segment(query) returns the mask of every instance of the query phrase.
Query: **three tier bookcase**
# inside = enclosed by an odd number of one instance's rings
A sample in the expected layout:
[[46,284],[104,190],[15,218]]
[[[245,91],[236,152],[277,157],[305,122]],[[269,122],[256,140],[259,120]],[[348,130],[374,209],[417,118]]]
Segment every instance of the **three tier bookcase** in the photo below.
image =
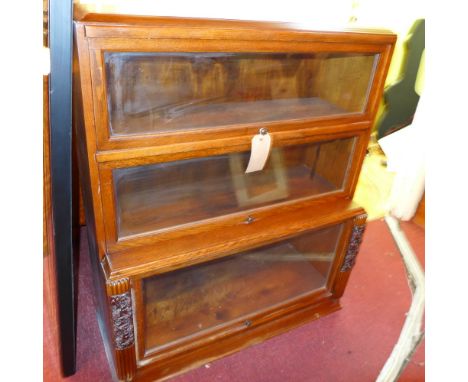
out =
[[[339,309],[339,303],[356,257],[366,221],[366,213],[352,199],[383,88],[396,36],[386,31],[352,31],[318,32],[279,23],[88,14],[75,22],[75,125],[99,321],[115,380],[150,381],[164,379],[256,343]],[[266,164],[260,171],[244,172],[251,156],[251,139],[260,133],[268,135],[272,142]]]

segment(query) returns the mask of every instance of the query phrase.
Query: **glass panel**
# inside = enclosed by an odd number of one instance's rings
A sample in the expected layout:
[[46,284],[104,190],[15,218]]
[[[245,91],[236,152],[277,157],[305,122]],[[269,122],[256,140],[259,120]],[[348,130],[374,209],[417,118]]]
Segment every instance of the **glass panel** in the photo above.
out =
[[311,292],[325,286],[334,259],[336,247],[341,233],[341,224],[324,229],[311,232],[271,245],[206,263],[151,277],[143,281],[146,349],[155,348],[197,333],[205,332],[214,327],[266,309]]
[[234,124],[309,118],[360,112],[364,110],[377,56],[373,54],[358,53],[294,53],[290,54],[266,53],[140,53],[106,52],[105,59],[110,130],[112,135],[145,134]]
[[354,137],[338,140],[278,148],[273,149],[265,167],[262,171],[244,174],[251,151],[163,163],[113,170],[118,232],[119,237],[142,233],[202,220],[265,205],[341,190],[344,185],[354,145]]

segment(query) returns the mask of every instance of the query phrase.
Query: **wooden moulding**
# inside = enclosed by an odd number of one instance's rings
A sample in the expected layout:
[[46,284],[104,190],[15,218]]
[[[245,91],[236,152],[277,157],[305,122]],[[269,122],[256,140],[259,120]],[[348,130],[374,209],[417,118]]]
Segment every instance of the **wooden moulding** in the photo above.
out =
[[[269,125],[272,123],[264,123],[248,130],[248,135],[225,138],[220,138],[213,141],[196,141],[188,143],[177,143],[169,145],[152,146],[140,148],[131,148],[131,144],[127,149],[96,151],[96,160],[102,168],[116,168],[153,163],[181,158],[185,158],[189,156],[203,156],[226,152],[241,151],[250,148],[252,136],[256,134],[261,126]],[[269,126],[269,132],[273,138],[273,146],[285,146],[331,139],[337,139],[365,134],[367,136],[372,124],[368,122],[356,122],[345,124],[335,124],[323,126],[319,123],[309,124],[302,122],[290,123],[295,129],[275,133]],[[281,124],[283,129],[285,124]]]
[[357,255],[362,241],[365,229],[367,217],[367,213],[362,213],[349,222],[345,228],[345,233],[349,238],[347,242],[343,257],[339,262],[340,265],[339,272],[336,273],[334,285],[332,291],[334,297],[339,298],[343,295],[344,291],[350,275],[350,273],[355,264]]
[[[79,5],[75,5],[75,20],[87,24],[86,36],[94,38],[104,37],[149,38],[168,38],[182,35],[191,38],[220,38],[237,40],[246,38],[251,39],[254,32],[257,40],[290,40],[292,31],[297,41],[317,41],[334,43],[339,42],[366,43],[395,42],[395,37],[391,31],[383,29],[368,29],[350,28],[339,30],[323,32],[303,29],[301,25],[284,22],[213,19],[186,18],[151,16],[137,16],[113,14],[105,14],[93,13],[93,9]],[[343,38],[343,32],[347,32],[347,36]],[[159,28],[153,28],[156,23]]]
[[135,345],[133,321],[133,312],[132,299],[130,289],[130,282],[128,278],[112,281],[107,281],[106,285],[111,316],[112,333],[115,356],[115,366],[118,380],[132,380],[136,370]]
[[[144,277],[215,259],[230,254],[253,248],[259,245],[272,243],[310,230],[327,226],[344,221],[364,212],[362,208],[350,201],[335,199],[332,204],[328,201],[318,200],[309,208],[302,206],[292,206],[289,211],[285,211],[284,215],[273,212],[263,215],[258,214],[253,215],[257,220],[251,224],[245,224],[245,218],[239,218],[236,224],[230,226],[222,225],[209,231],[194,232],[169,240],[165,240],[146,246],[135,248],[131,252],[125,251],[106,254],[106,271],[109,279],[119,279],[123,277]],[[344,237],[349,234],[344,231]],[[346,229],[350,223],[346,223]]]
[[354,226],[352,230],[350,239],[348,247],[345,258],[340,271],[345,272],[351,270],[355,263],[359,248],[363,238],[367,216],[366,214],[362,214],[354,219]]

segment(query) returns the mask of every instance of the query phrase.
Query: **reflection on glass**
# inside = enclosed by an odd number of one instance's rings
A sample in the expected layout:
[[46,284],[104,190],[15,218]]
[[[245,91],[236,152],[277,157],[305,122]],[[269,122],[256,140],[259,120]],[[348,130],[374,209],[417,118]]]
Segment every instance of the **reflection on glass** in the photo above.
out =
[[325,286],[335,254],[336,247],[341,233],[341,224],[327,228],[311,232],[271,245],[217,260],[145,279],[143,283],[145,314],[145,324],[146,348],[151,349],[191,335],[257,312],[314,291]]
[[360,112],[365,109],[369,86],[372,79],[376,58],[374,54],[354,53],[149,53],[106,52],[105,57],[106,75],[110,130],[112,135],[145,134],[235,124],[309,118]]
[[345,182],[354,145],[354,137],[331,141],[277,148],[273,149],[265,167],[262,171],[245,174],[250,152],[244,152],[185,160],[113,170],[118,232],[119,237],[154,231],[160,229],[207,219],[252,208],[341,190]]

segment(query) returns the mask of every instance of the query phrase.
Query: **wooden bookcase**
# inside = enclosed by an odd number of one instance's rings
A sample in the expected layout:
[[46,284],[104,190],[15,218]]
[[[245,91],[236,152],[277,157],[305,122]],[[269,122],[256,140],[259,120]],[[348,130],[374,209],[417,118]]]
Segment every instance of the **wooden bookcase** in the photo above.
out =
[[[314,32],[275,23],[88,14],[75,22],[75,92],[80,169],[101,330],[116,380],[161,380],[235,351],[337,310],[362,239],[367,214],[352,199],[396,38],[386,31]],[[263,128],[274,142],[264,170],[245,174],[252,139]]]

